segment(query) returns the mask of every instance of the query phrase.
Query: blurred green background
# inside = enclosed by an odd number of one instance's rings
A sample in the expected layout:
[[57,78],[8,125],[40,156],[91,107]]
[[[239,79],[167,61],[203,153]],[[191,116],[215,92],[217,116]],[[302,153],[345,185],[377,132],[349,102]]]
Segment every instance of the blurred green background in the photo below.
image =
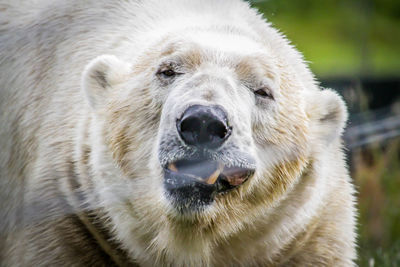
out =
[[400,68],[400,0],[326,0],[322,1],[314,0],[304,0],[300,1],[278,0],[260,1],[252,1],[254,6],[258,7],[268,20],[289,37],[295,46],[304,54],[306,59],[311,63],[311,67],[317,75],[324,77],[330,77],[360,75],[365,76],[369,75],[376,76],[398,76]]
[[400,266],[400,0],[327,0],[323,1],[313,0],[292,1],[286,0],[254,0],[250,3],[259,9],[269,21],[289,38],[294,46],[303,53],[322,86],[334,88],[346,99],[350,113],[350,118],[344,137],[347,146],[348,162],[357,191],[359,215],[358,222],[358,247],[359,258],[356,263],[360,266]]

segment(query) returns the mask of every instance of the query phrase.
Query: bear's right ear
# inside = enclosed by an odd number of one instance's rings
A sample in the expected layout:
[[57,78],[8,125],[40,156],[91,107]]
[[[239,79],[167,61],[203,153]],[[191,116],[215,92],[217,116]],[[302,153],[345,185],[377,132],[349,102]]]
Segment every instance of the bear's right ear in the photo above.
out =
[[131,65],[123,61],[112,55],[103,55],[96,58],[89,63],[86,67],[83,74],[82,79],[82,87],[87,98],[88,102],[93,109],[97,109],[104,103],[105,103],[109,93],[113,86],[124,81],[127,77],[131,70]]

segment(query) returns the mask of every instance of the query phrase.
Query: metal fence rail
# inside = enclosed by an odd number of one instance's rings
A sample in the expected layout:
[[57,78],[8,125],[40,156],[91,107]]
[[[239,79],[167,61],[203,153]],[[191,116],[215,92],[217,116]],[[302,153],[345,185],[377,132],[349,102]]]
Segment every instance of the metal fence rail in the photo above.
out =
[[344,139],[347,145],[347,148],[352,149],[370,144],[370,143],[383,142],[389,139],[394,138],[400,136],[400,115],[392,115],[387,117],[376,120],[370,121],[363,123],[357,124],[348,128],[345,132]]

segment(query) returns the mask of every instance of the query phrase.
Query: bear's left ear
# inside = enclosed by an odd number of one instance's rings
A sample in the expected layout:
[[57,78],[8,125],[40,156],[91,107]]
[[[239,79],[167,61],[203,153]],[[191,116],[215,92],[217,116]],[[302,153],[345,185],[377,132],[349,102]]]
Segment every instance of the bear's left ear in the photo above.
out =
[[312,132],[316,138],[325,140],[328,144],[340,137],[344,130],[348,115],[345,104],[341,97],[335,92],[329,89],[307,92],[307,101],[306,99],[307,106],[306,110],[308,115],[311,120]]
[[103,55],[96,58],[89,63],[86,67],[83,74],[82,79],[82,88],[91,107],[94,109],[100,108],[102,104],[104,104],[110,92],[115,85],[122,82],[126,79],[129,74],[131,69],[131,65],[126,62],[122,61],[116,57],[112,55]]

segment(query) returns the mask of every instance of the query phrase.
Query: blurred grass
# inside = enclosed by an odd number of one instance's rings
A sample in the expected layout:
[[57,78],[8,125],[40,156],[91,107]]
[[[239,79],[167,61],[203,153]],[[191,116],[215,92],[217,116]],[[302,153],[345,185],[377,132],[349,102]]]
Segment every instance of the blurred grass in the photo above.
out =
[[366,148],[361,148],[354,151],[351,156],[352,166],[352,176],[358,188],[359,226],[359,260],[358,262],[360,266],[370,266],[373,261],[375,266],[400,266],[400,157],[400,138],[396,138],[383,145],[376,144]]
[[326,0],[322,2],[314,0],[293,1],[287,0],[272,0],[268,1],[256,1],[253,5],[257,7],[274,26],[281,30],[305,56],[306,60],[310,61],[312,70],[320,77],[379,76],[400,76],[400,1],[386,0]]

